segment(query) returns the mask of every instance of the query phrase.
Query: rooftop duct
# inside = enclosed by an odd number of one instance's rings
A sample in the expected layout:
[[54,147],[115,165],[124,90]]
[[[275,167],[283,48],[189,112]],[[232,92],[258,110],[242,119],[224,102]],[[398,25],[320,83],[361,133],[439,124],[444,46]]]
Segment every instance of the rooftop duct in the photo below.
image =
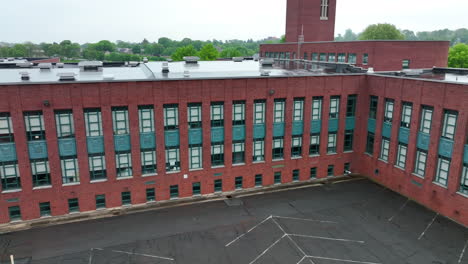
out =
[[57,68],[64,68],[64,63],[58,63],[56,64]]
[[187,69],[185,72],[184,70],[184,77],[187,77],[185,78],[190,77],[190,73]]
[[21,80],[25,81],[30,80],[30,77],[29,72],[19,72],[19,73],[21,76]]
[[148,58],[146,57],[144,57],[143,60],[144,63],[148,63]]
[[22,68],[30,68],[33,64],[30,62],[19,62],[21,63],[17,63],[16,66]]
[[244,57],[234,57],[231,59],[235,62],[242,62],[244,59]]
[[260,73],[261,76],[270,76],[270,71],[268,71],[262,70]]
[[169,66],[168,62],[163,62],[162,65],[162,72],[165,73],[169,73]]
[[74,81],[75,79],[76,74],[72,72],[61,72],[63,73],[58,73],[57,76],[59,77],[59,81]]
[[50,70],[52,68],[52,64],[50,63],[39,63],[38,65],[39,69],[44,70]]
[[187,56],[183,57],[183,58],[186,63],[191,63],[195,64],[199,62],[198,61],[201,59],[199,57],[195,56]]
[[82,61],[78,63],[78,65],[80,69],[80,71],[84,71],[87,72],[91,71],[95,72],[102,71],[103,67],[103,63],[100,61]]
[[264,58],[266,59],[262,59],[260,62],[261,66],[264,67],[272,67],[274,63],[274,59],[270,58]]
[[104,75],[103,76],[103,80],[114,80],[115,78],[116,77],[112,74],[106,74]]
[[137,67],[139,64],[139,62],[134,61],[130,61],[128,64],[129,67]]

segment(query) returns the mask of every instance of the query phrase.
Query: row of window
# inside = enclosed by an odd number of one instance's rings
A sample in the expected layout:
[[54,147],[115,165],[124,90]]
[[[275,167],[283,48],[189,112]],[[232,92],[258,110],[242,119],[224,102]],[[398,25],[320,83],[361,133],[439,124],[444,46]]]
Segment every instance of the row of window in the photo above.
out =
[[[38,204],[40,217],[47,217],[52,215],[50,202],[42,202]],[[9,212],[10,221],[17,221],[21,220],[21,211],[19,206],[12,206],[8,208]],[[68,201],[68,213],[75,213],[80,212],[79,202],[78,198],[70,198]],[[95,196],[95,203],[96,209],[102,209],[107,207],[105,194],[100,194]],[[121,192],[121,202],[122,206],[127,206],[132,204],[131,193],[130,191]],[[146,188],[146,202],[152,202],[156,201],[156,193],[155,188]],[[175,199],[179,197],[179,185],[171,185],[169,189],[169,194],[171,199]],[[196,182],[192,184],[192,195],[194,196],[201,195],[201,182]],[[214,192],[223,192],[223,179],[214,179]],[[238,190],[244,188],[243,176],[239,176],[234,178],[235,189]],[[258,173],[255,177],[255,187],[263,187],[263,175]],[[282,184],[282,172],[274,172],[274,184]],[[292,171],[292,181],[299,181],[299,177],[300,171],[297,169]],[[310,168],[310,179],[314,179],[317,178],[317,167]],[[335,175],[334,169],[334,165],[329,165],[327,171],[327,176],[331,177]],[[344,174],[348,172],[350,168],[350,163],[345,163]]]
[[[310,53],[304,52],[303,57],[304,60],[318,61],[325,62],[335,62],[342,63],[357,64],[357,53],[324,53],[312,52]],[[295,52],[292,58],[291,57],[289,52],[265,52],[265,57],[270,58],[281,59],[295,59]],[[363,53],[362,56],[362,65],[368,65],[369,57],[367,53]],[[310,54],[310,59],[309,57]]]

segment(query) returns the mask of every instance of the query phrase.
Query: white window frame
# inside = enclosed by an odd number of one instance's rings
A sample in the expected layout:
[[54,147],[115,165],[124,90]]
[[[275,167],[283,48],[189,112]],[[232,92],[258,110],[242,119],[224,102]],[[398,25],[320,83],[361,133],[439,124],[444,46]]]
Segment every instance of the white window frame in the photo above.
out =
[[[171,170],[167,170],[167,166],[165,171],[180,171],[180,152],[179,148],[169,148],[165,150],[165,153],[166,163],[170,163],[168,164],[174,168]],[[177,163],[179,163],[179,166],[176,166]]]
[[443,128],[441,137],[446,138],[452,140],[454,140],[455,135],[456,131],[456,127],[458,115],[458,113],[453,111],[445,111],[444,113]]
[[388,162],[389,157],[390,145],[390,140],[386,138],[382,138],[381,148],[380,157],[381,160]]
[[312,104],[312,120],[321,120],[322,118],[322,107],[323,99],[321,98],[314,98]]
[[179,125],[178,110],[178,106],[176,105],[171,105],[169,106],[165,106],[164,109],[164,125],[165,127],[170,126],[177,126]]
[[425,175],[427,160],[428,153],[419,149],[416,152],[415,166],[414,170],[414,174],[418,175],[419,176],[424,177]]
[[245,103],[243,102],[237,102],[239,103],[234,103],[232,106],[232,121],[235,122],[240,122],[245,121]]
[[332,119],[337,119],[339,118],[340,98],[339,96],[332,96],[330,99],[330,107],[329,118]]
[[[329,133],[328,135],[327,152],[329,154],[333,154],[337,153],[337,133]],[[329,150],[332,149],[333,149],[333,151]]]
[[254,114],[253,121],[254,119],[254,124],[264,124],[265,122],[265,102],[255,102],[254,105]]
[[155,166],[155,170],[156,168],[157,162],[156,151],[154,150],[143,150],[140,152],[141,162],[141,166]]
[[253,142],[253,152],[254,158],[253,156],[253,161],[256,162],[264,161],[265,159],[264,140],[258,140]]
[[293,118],[293,121],[303,121],[304,105],[304,100],[302,99],[298,99],[294,100]]
[[148,106],[141,106],[143,107],[139,107],[138,111],[139,117],[139,123],[140,133],[148,133],[153,132],[155,131],[154,120],[154,107]]
[[419,131],[430,135],[432,122],[433,112],[433,108],[423,107],[421,112],[421,116],[420,129]]
[[203,167],[202,158],[203,155],[201,146],[193,146],[189,148],[189,169],[200,169]]
[[63,184],[72,183],[79,183],[80,181],[79,176],[79,172],[78,161],[76,157],[71,157],[73,158],[67,158],[61,159],[62,178],[62,182]]
[[278,100],[274,102],[274,112],[273,110],[274,123],[283,123],[285,120],[285,101],[283,100]]
[[129,120],[128,109],[122,109],[118,108],[112,110],[113,125],[114,133],[115,135],[124,134],[128,134],[130,133],[129,128]]
[[132,177],[133,173],[132,166],[132,160],[131,153],[129,152],[124,152],[122,153],[116,153],[115,155],[116,169],[122,169],[126,168],[126,170],[124,171],[116,172],[117,179],[118,178]]
[[401,124],[402,127],[410,128],[411,124],[412,114],[412,104],[408,103],[403,103],[402,109]]
[[450,171],[451,160],[440,157],[439,156],[438,161],[436,175],[436,177],[434,181],[435,182],[443,186],[447,186],[448,184],[449,175]]
[[70,111],[59,111],[55,112],[55,116],[57,135],[58,138],[69,137],[74,136],[75,131],[74,126],[73,117],[73,113],[70,109]]
[[102,115],[100,110],[96,109],[96,111],[87,111],[85,110],[84,114],[85,118],[86,136],[90,137],[97,136],[103,136],[102,119]]
[[391,124],[393,119],[394,109],[394,101],[389,99],[386,99],[385,106],[384,121],[385,123],[389,123]]
[[398,144],[397,157],[396,166],[400,168],[405,169],[406,167],[407,156],[408,152],[408,148],[407,146],[402,144]]

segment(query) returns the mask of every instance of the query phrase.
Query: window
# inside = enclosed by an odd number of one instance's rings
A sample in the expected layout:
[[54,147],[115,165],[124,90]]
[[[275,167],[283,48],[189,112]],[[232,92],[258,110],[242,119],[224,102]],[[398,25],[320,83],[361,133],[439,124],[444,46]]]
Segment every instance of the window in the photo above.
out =
[[78,162],[76,157],[63,157],[65,158],[61,158],[62,179],[63,184],[72,183],[76,183],[74,182],[80,183],[79,174]]
[[391,99],[386,99],[385,102],[385,106],[384,121],[385,123],[389,123],[391,124],[393,119],[394,105],[394,101]]
[[41,111],[37,111],[39,112],[25,112],[24,115],[25,122],[26,128],[27,140],[30,141],[41,140],[45,140],[45,135],[46,137],[44,122],[43,115]]
[[51,211],[50,202],[41,202],[43,203],[39,203],[40,215],[42,217],[52,216],[51,215]]
[[406,167],[407,150],[407,146],[403,144],[400,143],[398,146],[397,155],[397,159],[396,166],[403,169]]
[[410,67],[410,60],[408,59],[404,59],[406,60],[402,60],[402,69],[409,69]]
[[281,172],[274,172],[274,184],[281,184]]
[[380,159],[387,162],[389,157],[390,142],[389,139],[385,138],[382,138],[381,150],[380,155]]
[[106,208],[106,199],[104,194],[100,194],[102,195],[96,195],[95,198],[96,205],[96,209],[99,209]]
[[89,159],[90,173],[90,177],[91,181],[98,180],[106,179],[107,177],[106,169],[105,156],[101,154],[96,154],[98,155],[93,155],[89,156],[88,161]]
[[42,186],[46,186],[51,184],[50,177],[50,172],[49,163],[47,159],[42,159],[40,160],[31,160],[31,166],[33,182],[33,186],[36,187]]
[[84,109],[85,122],[86,132],[86,136],[103,136],[102,121],[101,109]]
[[164,126],[165,130],[173,130],[178,129],[178,105],[176,104],[173,104],[169,105],[164,105]]
[[425,134],[430,134],[431,128],[432,118],[433,112],[433,108],[431,107],[423,106],[421,113],[421,117],[420,132],[427,133]]
[[328,61],[331,62],[335,62],[336,58],[336,54],[334,53],[329,53],[328,56]]
[[222,102],[218,102],[216,103],[212,103],[211,106],[210,114],[211,116],[211,126],[214,127],[222,127],[224,124],[224,106]]
[[253,161],[255,162],[264,161],[264,141],[262,140],[254,140],[253,145]]
[[423,150],[419,149],[418,149],[416,153],[416,158],[414,172],[416,174],[423,177],[425,176],[426,165],[427,159],[427,152]]
[[168,148],[165,150],[166,162],[166,171],[170,172],[171,171],[180,171],[180,157],[179,148]]
[[403,103],[402,108],[401,127],[410,128],[411,124],[412,110],[412,103],[404,102]]
[[192,183],[192,195],[194,196],[201,195],[201,183],[199,182],[194,182],[196,183]]
[[57,138],[62,139],[60,138],[65,138],[74,137],[74,127],[72,110],[63,110],[61,111],[55,111],[55,117],[57,133]]
[[468,164],[464,164],[462,174],[460,185],[460,192],[464,194],[468,195]]
[[318,134],[312,134],[310,138],[311,142],[310,143],[309,155],[319,155],[320,151],[320,135]]
[[222,192],[222,180],[220,179],[216,179],[218,180],[214,180],[214,191],[217,192]]
[[348,162],[349,163],[345,163],[344,166],[344,174],[349,174],[351,169],[350,166],[352,165]]
[[368,132],[366,144],[366,153],[372,155],[373,155],[374,151],[374,143],[375,135],[373,133],[369,132]]
[[304,103],[304,99],[300,98],[302,99],[295,99],[294,102],[293,117],[293,121],[303,121],[303,113]]
[[293,170],[292,174],[292,178],[294,182],[300,181],[299,180],[299,176],[300,172],[297,168],[296,170]]
[[20,207],[18,206],[12,206],[8,208],[10,221],[13,222],[13,221],[17,221],[21,220],[21,214]]
[[147,188],[146,191],[146,201],[149,202],[156,201],[155,192],[155,188]]
[[0,143],[5,143],[14,142],[14,135],[11,117],[9,113],[0,113]]
[[339,96],[332,96],[330,102],[330,109],[329,118],[331,119],[335,119],[339,118],[339,114],[340,98]]
[[2,184],[2,190],[7,190],[20,189],[21,187],[20,175],[19,172],[18,164],[15,160],[15,162],[0,162],[0,176]]
[[327,53],[320,53],[320,60],[318,61],[326,61],[327,59]]
[[310,168],[310,178],[313,179],[317,178],[317,167],[312,167],[314,168]]
[[435,182],[440,184],[447,187],[449,172],[451,160],[449,159],[439,156],[438,161],[437,171],[436,175]]
[[179,192],[178,185],[171,185],[170,188],[170,198],[173,199],[178,198],[179,196]]
[[312,53],[312,61],[317,61],[318,59],[318,53]]
[[121,192],[121,197],[122,205],[131,205],[131,193],[128,191],[124,191],[126,192]]
[[216,144],[213,143],[211,147],[211,166],[223,166],[224,164],[224,143]]
[[241,176],[237,177],[235,179],[235,189],[238,190],[243,188],[243,177]]
[[443,124],[442,137],[447,139],[454,140],[456,126],[457,120],[458,112],[454,111],[446,110],[444,112],[444,119]]
[[370,99],[370,105],[369,118],[372,119],[376,119],[377,115],[378,99],[379,98],[375,96],[371,96]]
[[364,54],[363,55],[363,60],[362,61],[363,65],[367,65],[368,63],[368,54],[366,53]]
[[115,135],[128,134],[130,133],[129,128],[128,112],[128,108],[126,107],[112,107],[113,124],[114,134]]
[[202,104],[200,103],[192,103],[188,104],[187,114],[188,116],[188,124],[189,128],[193,129],[202,127]]
[[354,134],[354,130],[347,130],[345,131],[344,140],[344,151],[353,151]]
[[334,165],[329,165],[327,169],[327,176],[330,177],[334,176]]
[[232,119],[233,125],[244,125],[245,123],[245,102],[241,101],[237,102],[234,102],[232,108],[233,106]]
[[348,56],[348,62],[351,64],[356,64],[357,60],[357,57],[355,53],[350,53]]
[[154,107],[151,105],[148,105],[144,106],[138,106],[139,124],[140,133],[148,133],[153,132],[155,131],[154,120]]
[[258,174],[256,175],[255,176],[255,186],[257,187],[261,187],[263,184],[262,174]]
[[284,158],[283,153],[283,138],[273,138],[273,144],[272,155],[273,159],[282,159]]
[[357,95],[348,95],[346,111],[346,117],[355,117],[356,113],[357,97]]
[[144,175],[155,174],[157,171],[156,152],[155,150],[142,150],[141,153],[141,164],[142,174]]
[[198,169],[202,168],[202,146],[200,145],[190,145],[189,150],[189,169]]
[[343,63],[347,62],[346,61],[346,53],[339,53],[338,56],[338,62]]
[[336,153],[337,139],[337,134],[335,133],[329,133],[328,136],[327,153],[330,154]]
[[234,143],[233,141],[232,149],[233,153],[232,154],[232,163],[235,164],[241,164],[245,162],[245,153],[244,151],[245,145],[243,141],[241,142],[235,141]]
[[312,103],[312,120],[321,120],[322,110],[322,106],[323,98],[321,97],[314,97]]
[[116,170],[117,178],[130,177],[133,175],[132,170],[132,164],[131,153],[129,152],[116,152],[115,158],[116,164]]
[[80,211],[79,207],[79,203],[78,198],[70,198],[72,199],[68,199],[68,207],[69,213],[79,212]]
[[254,124],[264,124],[265,122],[265,101],[263,100],[256,100],[254,103],[254,114],[253,121],[254,119]]
[[304,60],[308,60],[308,53],[306,52],[304,52],[303,58]]
[[294,136],[293,138],[292,136],[292,140],[291,155],[293,157],[301,157],[302,155],[302,136]]
[[275,99],[274,104],[274,123],[280,123],[284,122],[285,112],[285,100],[283,99]]

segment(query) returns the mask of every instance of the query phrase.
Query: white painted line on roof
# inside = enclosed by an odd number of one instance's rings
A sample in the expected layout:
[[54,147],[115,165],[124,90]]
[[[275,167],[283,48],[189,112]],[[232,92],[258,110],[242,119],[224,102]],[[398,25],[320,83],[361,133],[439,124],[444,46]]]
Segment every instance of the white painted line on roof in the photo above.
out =
[[291,236],[287,235],[286,235],[288,238],[295,246],[304,256],[307,256],[307,254],[303,251],[301,247],[299,247],[299,245],[293,240]]
[[366,241],[353,240],[349,239],[333,238],[329,237],[313,236],[309,235],[293,234],[287,234],[288,236],[297,237],[312,238],[316,239],[329,240],[345,242],[359,243],[364,244],[365,242]]
[[430,227],[432,225],[439,214],[437,213],[429,224],[426,228],[421,234],[418,239],[419,240],[423,239],[422,238]]
[[283,239],[286,235],[284,235],[282,236],[272,244],[259,255],[253,260],[248,264],[252,264],[254,263],[264,255],[273,247]]
[[225,247],[229,247],[230,245],[234,243],[241,238],[252,231],[256,228],[264,223],[270,219],[272,219],[272,216],[271,215],[265,219],[261,222],[248,230],[247,232],[240,235],[230,242],[225,245]]
[[381,264],[383,263],[369,262],[363,261],[359,261],[344,259],[330,258],[326,257],[314,256],[307,256],[308,258],[319,259],[327,260],[338,261],[353,263],[368,264]]
[[468,246],[468,239],[467,242],[466,242],[464,247],[461,253],[459,258],[458,263],[461,263],[462,260],[466,250]]
[[91,248],[90,251],[89,261],[88,264],[92,264],[93,256],[93,248]]
[[408,198],[405,202],[394,215],[390,218],[387,220],[390,222],[404,209],[410,200]]
[[306,256],[302,257],[296,264],[300,264],[305,258],[306,260]]
[[321,220],[309,219],[298,218],[290,217],[276,216],[274,215],[272,216],[273,218],[288,219],[302,221],[318,222],[325,223],[329,223],[338,224],[338,222],[332,221]]
[[272,220],[283,233],[286,234],[286,232],[277,221],[273,218],[272,219]]
[[172,258],[158,256],[145,254],[134,253],[132,252],[128,252],[117,250],[111,250],[112,252],[121,253],[132,255],[142,256],[161,259],[173,261],[175,260]]

